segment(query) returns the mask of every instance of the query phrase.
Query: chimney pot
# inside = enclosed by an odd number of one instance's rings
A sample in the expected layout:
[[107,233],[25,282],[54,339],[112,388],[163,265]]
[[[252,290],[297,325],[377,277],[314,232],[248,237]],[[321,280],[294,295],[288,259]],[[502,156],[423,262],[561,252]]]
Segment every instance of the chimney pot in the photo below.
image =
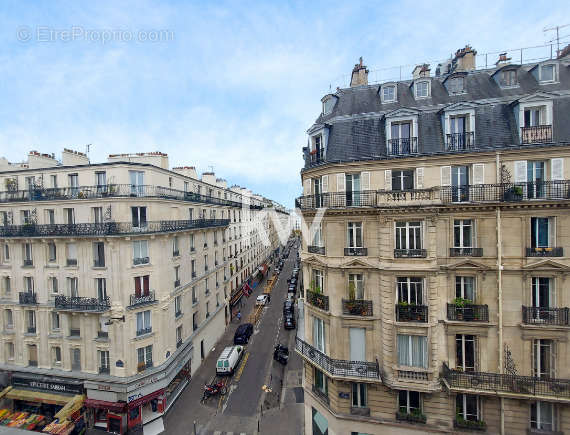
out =
[[361,56],[359,59],[359,63],[355,65],[353,69],[351,78],[350,87],[353,87],[363,85],[368,85],[368,75],[369,71],[363,64],[363,59]]

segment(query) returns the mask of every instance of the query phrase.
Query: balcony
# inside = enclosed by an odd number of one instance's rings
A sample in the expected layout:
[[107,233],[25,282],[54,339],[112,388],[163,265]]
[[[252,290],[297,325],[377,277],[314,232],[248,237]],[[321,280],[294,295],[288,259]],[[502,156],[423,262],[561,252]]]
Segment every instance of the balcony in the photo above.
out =
[[110,309],[110,301],[109,296],[103,299],[84,297],[70,297],[61,295],[55,296],[55,308],[62,310],[96,312],[103,312]]
[[316,307],[325,311],[329,311],[329,297],[321,293],[314,292],[307,289],[305,298],[307,302]]
[[320,149],[316,149],[309,152],[309,160],[311,165],[316,165],[324,162],[324,157],[325,159],[324,153],[324,149],[322,148],[318,148]]
[[425,249],[394,249],[394,258],[426,258],[427,256],[427,250]]
[[38,365],[38,361],[36,360],[29,360],[28,365],[28,366],[37,367]]
[[569,315],[570,309],[566,307],[562,308],[538,307],[532,307],[522,306],[522,320],[524,324],[555,326],[569,326]]
[[105,261],[103,260],[95,260],[93,264],[93,267],[104,268],[105,266]]
[[32,267],[33,265],[33,260],[29,259],[24,259],[23,262],[23,266],[26,267]]
[[36,334],[37,330],[36,331],[36,326],[28,326],[27,329],[27,333],[30,334]]
[[81,335],[80,330],[79,328],[70,328],[70,332],[69,337],[76,338],[80,338]]
[[78,262],[78,260],[76,259],[66,259],[66,266],[71,267],[77,266]]
[[456,133],[446,134],[446,151],[464,151],[469,150],[475,148],[475,139],[474,132],[465,132],[461,133]]
[[104,374],[109,375],[110,373],[110,368],[109,366],[105,366],[103,367],[99,367],[98,372],[99,370],[99,374]]
[[155,292],[151,290],[146,294],[137,295],[135,294],[131,294],[130,297],[129,308],[133,308],[149,304],[156,302],[155,293]]
[[208,220],[203,220],[183,220],[161,221],[150,221],[142,226],[134,226],[129,222],[86,223],[74,224],[19,225],[7,226],[0,226],[0,237],[53,237],[57,236],[72,237],[82,236],[83,237],[96,237],[116,235],[131,235],[160,233],[181,231],[185,230],[228,226],[229,220],[212,219]]
[[108,331],[97,330],[97,337],[98,339],[107,340],[109,338],[109,334]]
[[454,392],[464,392],[476,394],[484,391],[497,394],[498,396],[517,395],[523,396],[527,398],[551,398],[559,400],[570,401],[570,379],[542,378],[528,376],[504,374],[485,372],[467,372],[451,369],[444,363],[442,369],[441,378],[447,390]]
[[329,357],[301,339],[296,336],[296,350],[299,354],[312,363],[328,373],[332,377],[352,378],[380,380],[380,372],[378,362],[353,361],[334,359]]
[[481,305],[467,304],[462,307],[458,306],[455,304],[447,303],[447,320],[454,321],[479,322],[489,322],[488,305]]
[[24,305],[34,305],[38,304],[37,299],[37,295],[36,293],[28,292],[20,292],[19,295],[19,304]]
[[149,257],[141,257],[137,258],[133,258],[133,265],[138,265],[147,264],[151,261],[149,261]]
[[460,429],[464,429],[474,431],[486,431],[487,427],[485,421],[481,420],[465,420],[461,418],[459,419],[454,419],[454,427]]
[[465,256],[474,257],[482,257],[483,255],[483,249],[481,248],[467,247],[454,247],[450,248],[449,256],[452,257],[467,257]]
[[420,412],[405,413],[401,412],[397,411],[399,412],[396,412],[396,420],[401,421],[403,421],[411,423],[418,423],[425,424],[427,420],[426,416]]
[[342,299],[342,311],[344,315],[350,315],[367,317],[369,316],[373,316],[373,302],[370,300],[356,299],[352,300]]
[[309,245],[307,248],[309,253],[319,254],[321,255],[325,255],[325,248],[326,247],[322,246]]
[[401,322],[419,322],[426,323],[428,320],[428,306],[422,305],[410,305],[401,303],[403,304],[396,304],[395,307],[396,317],[396,321]]
[[361,247],[346,247],[348,248],[344,248],[344,256],[367,256],[367,248]]
[[549,143],[552,142],[552,125],[539,125],[541,126],[521,127],[521,144]]
[[418,153],[418,142],[417,137],[411,137],[409,138],[397,138],[388,140],[388,145],[387,149],[390,156],[397,156],[414,154]]
[[147,369],[147,368],[151,368],[153,367],[153,363],[152,360],[149,360],[145,362],[139,362],[137,365],[137,372],[141,372]]
[[145,327],[147,328],[142,328],[137,330],[136,333],[137,336],[141,336],[143,335],[150,334],[152,331],[152,327]]
[[563,257],[563,247],[536,247],[534,248],[526,248],[526,257]]
[[173,257],[177,257],[181,255],[180,254],[179,250],[174,250],[176,251],[173,251],[172,255]]

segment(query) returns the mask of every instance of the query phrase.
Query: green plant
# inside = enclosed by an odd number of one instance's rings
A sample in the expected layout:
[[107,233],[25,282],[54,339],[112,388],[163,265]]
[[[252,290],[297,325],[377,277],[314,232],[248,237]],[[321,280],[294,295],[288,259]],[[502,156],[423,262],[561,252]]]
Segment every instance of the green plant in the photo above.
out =
[[398,304],[400,306],[405,307],[409,305],[411,305],[407,303],[409,302],[403,301],[399,301]]
[[349,285],[349,300],[354,301],[356,298],[356,287],[354,282],[350,282]]
[[311,281],[310,286],[309,284],[309,289],[311,292],[319,294],[323,292],[322,291],[320,287],[316,285],[315,281]]
[[453,302],[454,303],[456,307],[463,308],[467,305],[472,304],[472,301],[469,299],[467,299],[460,297],[456,298],[455,298]]
[[523,190],[521,186],[514,186],[513,190],[514,194],[518,195],[522,195],[523,194]]

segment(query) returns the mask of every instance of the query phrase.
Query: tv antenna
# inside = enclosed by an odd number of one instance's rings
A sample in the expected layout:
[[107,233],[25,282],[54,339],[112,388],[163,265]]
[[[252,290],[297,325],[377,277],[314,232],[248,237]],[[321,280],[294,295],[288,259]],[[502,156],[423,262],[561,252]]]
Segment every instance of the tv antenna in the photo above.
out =
[[560,44],[559,29],[564,28],[570,26],[570,24],[567,24],[563,25],[559,25],[547,28],[545,27],[542,32],[552,31],[556,30],[556,37],[555,39],[557,43],[557,58],[560,54]]
[[209,169],[210,167],[210,172],[214,173],[214,168],[212,165],[208,166]]

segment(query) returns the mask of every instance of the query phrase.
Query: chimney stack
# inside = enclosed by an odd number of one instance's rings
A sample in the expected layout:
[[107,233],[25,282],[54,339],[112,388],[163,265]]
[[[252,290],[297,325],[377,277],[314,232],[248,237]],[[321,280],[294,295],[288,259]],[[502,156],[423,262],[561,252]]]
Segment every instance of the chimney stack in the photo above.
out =
[[420,64],[422,65],[417,65],[412,72],[413,79],[415,80],[419,78],[430,77],[430,69],[429,64]]
[[506,52],[499,54],[499,58],[495,64],[498,67],[502,67],[510,64],[511,57],[507,57],[507,53]]
[[363,64],[363,60],[361,56],[359,59],[359,64],[355,64],[352,73],[350,87],[352,87],[364,85],[368,85],[368,75],[369,71]]
[[454,69],[456,71],[472,71],[476,69],[476,56],[477,52],[468,44],[462,49],[458,49],[455,54],[453,61]]

